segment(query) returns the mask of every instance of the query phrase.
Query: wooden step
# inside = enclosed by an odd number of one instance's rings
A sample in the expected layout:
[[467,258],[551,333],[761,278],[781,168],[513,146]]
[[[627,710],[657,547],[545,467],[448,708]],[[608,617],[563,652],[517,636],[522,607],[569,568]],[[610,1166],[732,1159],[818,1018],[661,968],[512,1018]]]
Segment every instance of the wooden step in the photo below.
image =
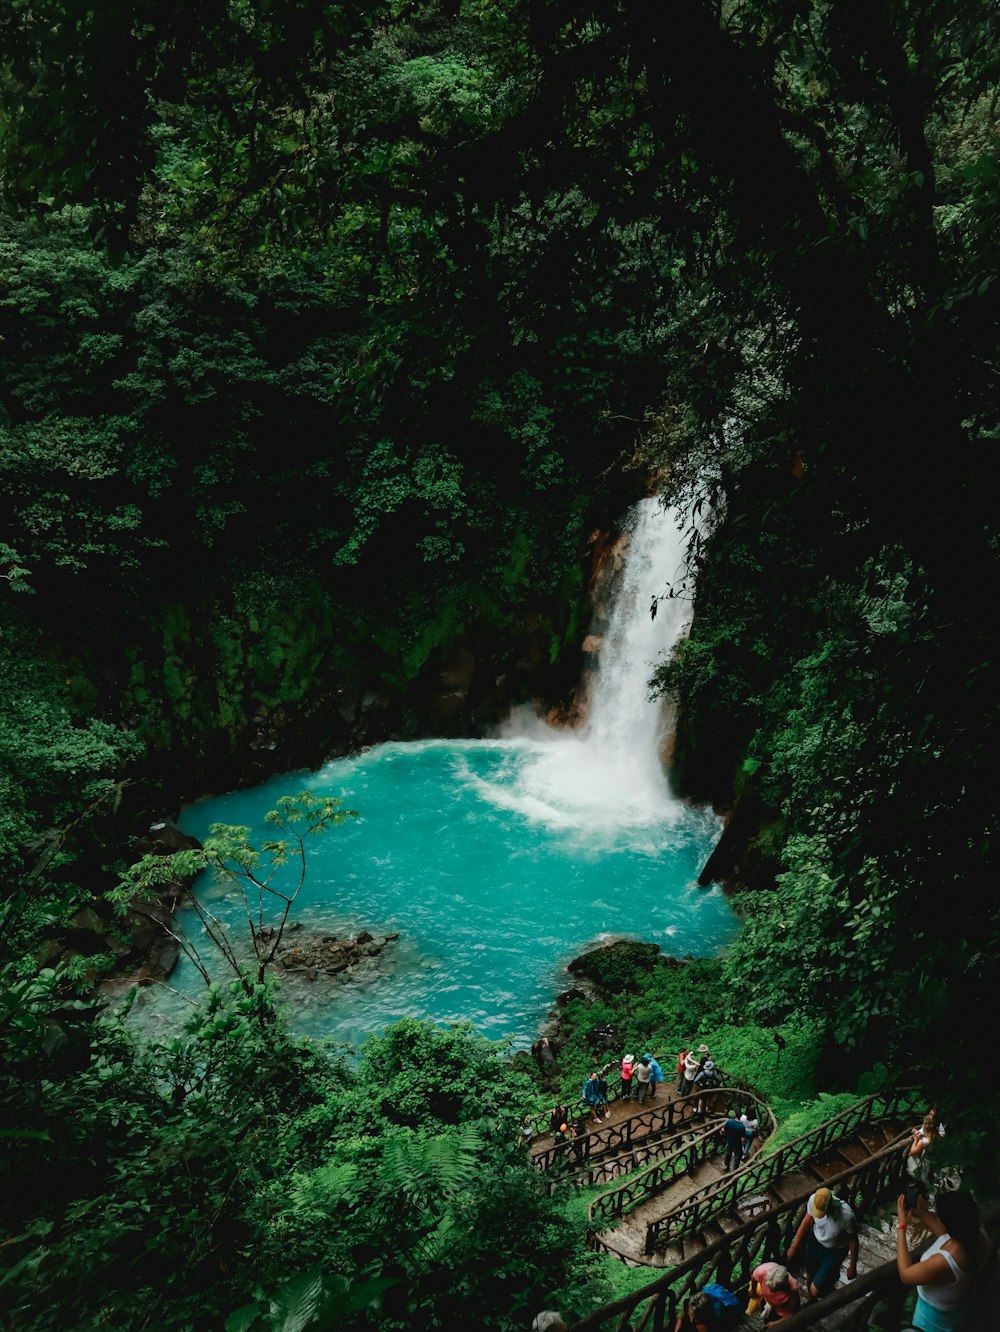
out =
[[803,1190],[797,1185],[794,1177],[788,1176],[779,1181],[772,1181],[768,1187],[768,1194],[779,1204],[790,1200]]
[[850,1165],[858,1164],[867,1159],[870,1154],[855,1138],[842,1140],[837,1147],[838,1154]]

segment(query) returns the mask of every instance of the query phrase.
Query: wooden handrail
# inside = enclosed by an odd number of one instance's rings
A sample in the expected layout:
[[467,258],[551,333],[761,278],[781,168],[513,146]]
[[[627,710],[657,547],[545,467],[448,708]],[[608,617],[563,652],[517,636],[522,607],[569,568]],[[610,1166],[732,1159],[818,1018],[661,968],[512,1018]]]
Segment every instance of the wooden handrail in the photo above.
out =
[[573,1140],[555,1143],[533,1157],[532,1162],[536,1169],[544,1171],[564,1160],[569,1152],[588,1161],[595,1161],[629,1148],[639,1129],[646,1128],[643,1141],[675,1132],[688,1121],[695,1117],[697,1109],[696,1098],[672,1099],[645,1112],[606,1126]]
[[[569,1165],[571,1173],[564,1172],[559,1177],[560,1181],[591,1184],[599,1183],[638,1168],[635,1155],[659,1144],[664,1147],[664,1155],[670,1152],[664,1140],[696,1127],[702,1132],[716,1132],[722,1121],[719,1107],[732,1102],[734,1088],[717,1088],[703,1094],[674,1099],[655,1109],[598,1129],[589,1134],[556,1143],[531,1158],[535,1168],[545,1171]],[[761,1114],[756,1140],[762,1141],[778,1127],[772,1111],[756,1094],[739,1089],[740,1104],[754,1103]],[[705,1102],[704,1113],[698,1111],[698,1102]],[[618,1164],[597,1168],[610,1160]],[[633,1159],[631,1165],[625,1162],[630,1154]],[[590,1169],[582,1169],[585,1162]]]
[[911,1100],[920,1094],[908,1090],[875,1094],[822,1124],[815,1129],[750,1165],[745,1166],[726,1180],[713,1182],[691,1196],[685,1205],[674,1210],[669,1216],[650,1223],[646,1231],[645,1252],[649,1254],[684,1235],[701,1231],[718,1214],[734,1207],[740,1198],[763,1191],[846,1137],[856,1134],[860,1128],[903,1115],[903,1107],[912,1112]]

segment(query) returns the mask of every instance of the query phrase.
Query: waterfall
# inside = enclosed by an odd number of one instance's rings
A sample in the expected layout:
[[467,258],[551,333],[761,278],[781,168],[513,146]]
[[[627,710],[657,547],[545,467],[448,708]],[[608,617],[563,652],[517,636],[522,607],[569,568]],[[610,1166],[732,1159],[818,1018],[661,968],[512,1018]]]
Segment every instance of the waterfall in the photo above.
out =
[[676,515],[651,497],[633,506],[624,525],[628,537],[623,566],[616,581],[585,725],[578,731],[556,730],[528,720],[522,713],[513,718],[508,734],[534,746],[531,760],[525,762],[507,798],[531,818],[601,833],[675,821],[684,807],[669,792],[661,756],[667,731],[663,701],[648,699],[648,681],[656,664],[686,630],[690,615],[690,603],[678,597],[659,602],[655,618],[650,613],[651,602],[682,571],[684,550]]
[[660,756],[665,735],[665,716],[661,701],[648,699],[648,681],[659,658],[670,649],[686,629],[690,618],[689,603],[678,597],[658,603],[655,618],[650,611],[651,599],[682,572],[683,544],[674,513],[663,509],[654,497],[636,504],[627,517],[628,546],[599,658],[599,675],[592,691],[585,736],[617,774],[657,784],[662,780]]

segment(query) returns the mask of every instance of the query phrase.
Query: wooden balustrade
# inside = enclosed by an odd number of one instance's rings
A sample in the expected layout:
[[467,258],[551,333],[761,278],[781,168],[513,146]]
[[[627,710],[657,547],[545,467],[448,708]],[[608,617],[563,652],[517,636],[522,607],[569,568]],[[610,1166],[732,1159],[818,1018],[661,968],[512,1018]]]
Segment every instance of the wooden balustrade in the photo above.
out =
[[687,1202],[668,1216],[650,1223],[646,1232],[645,1251],[648,1255],[688,1234],[701,1232],[720,1213],[734,1210],[741,1198],[766,1191],[773,1184],[780,1182],[784,1175],[794,1173],[810,1160],[834,1147],[837,1143],[880,1121],[914,1115],[923,1103],[922,1095],[909,1089],[870,1097],[757,1162],[744,1166],[722,1181],[714,1181],[691,1194]]
[[618,1189],[599,1196],[590,1206],[590,1219],[609,1219],[621,1214],[635,1204],[667,1187],[683,1174],[720,1151],[719,1129],[723,1106],[729,1108],[736,1097],[741,1105],[754,1104],[760,1113],[759,1139],[766,1139],[777,1125],[770,1109],[757,1095],[744,1089],[726,1088],[710,1089],[700,1096],[695,1094],[671,1103],[680,1107],[694,1105],[696,1112],[687,1118],[695,1118],[698,1101],[704,1101],[706,1118],[701,1124],[702,1131],[667,1161],[658,1163]]
[[[694,1095],[667,1101],[657,1107],[612,1124],[604,1125],[590,1133],[571,1140],[558,1141],[532,1157],[533,1166],[542,1171],[565,1166],[568,1158],[575,1162],[595,1162],[626,1152],[639,1138],[643,1144],[674,1135],[699,1118],[698,1103],[701,1097]],[[725,1098],[728,1089],[716,1089],[709,1094],[712,1099],[706,1103],[714,1113]],[[739,1094],[743,1101],[752,1100],[770,1117],[770,1111],[755,1097],[741,1090]]]

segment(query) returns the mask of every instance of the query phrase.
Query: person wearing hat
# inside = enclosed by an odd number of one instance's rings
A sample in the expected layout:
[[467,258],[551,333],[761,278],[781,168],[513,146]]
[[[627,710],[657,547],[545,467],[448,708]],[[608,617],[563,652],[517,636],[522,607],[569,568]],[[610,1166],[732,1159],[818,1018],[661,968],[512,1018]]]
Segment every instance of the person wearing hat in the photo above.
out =
[[829,1188],[822,1187],[809,1196],[804,1214],[788,1252],[788,1263],[792,1263],[804,1238],[806,1242],[805,1270],[809,1281],[809,1292],[814,1298],[829,1293],[836,1284],[844,1259],[848,1257],[847,1280],[853,1280],[857,1273],[858,1239],[856,1217],[848,1204],[835,1197]]
[[799,1310],[800,1306],[798,1284],[785,1266],[775,1262],[766,1262],[759,1265],[752,1273],[750,1282],[751,1298],[759,1298],[766,1306],[766,1321],[787,1317]]
[[621,1100],[626,1101],[632,1099],[633,1089],[633,1078],[635,1059],[633,1054],[626,1054],[623,1059],[621,1067]]

